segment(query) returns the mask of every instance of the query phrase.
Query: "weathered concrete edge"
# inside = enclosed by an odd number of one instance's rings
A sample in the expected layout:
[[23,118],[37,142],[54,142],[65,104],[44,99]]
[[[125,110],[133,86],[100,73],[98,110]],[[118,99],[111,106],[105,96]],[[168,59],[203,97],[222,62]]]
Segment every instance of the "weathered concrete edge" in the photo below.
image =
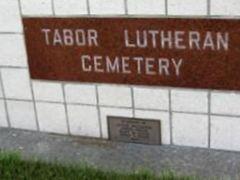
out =
[[140,169],[148,169],[158,173],[164,170],[170,169],[180,174],[193,175],[206,178],[215,177],[218,179],[240,179],[240,153],[236,152],[219,151],[215,150],[207,149],[183,147],[171,146],[153,146],[136,144],[120,143],[96,139],[66,136],[21,130],[4,128],[0,128],[0,149],[10,151],[18,151],[22,153],[25,159],[35,157],[45,161],[58,161],[66,163],[81,163],[83,162],[93,166],[108,170],[127,171],[136,171]]

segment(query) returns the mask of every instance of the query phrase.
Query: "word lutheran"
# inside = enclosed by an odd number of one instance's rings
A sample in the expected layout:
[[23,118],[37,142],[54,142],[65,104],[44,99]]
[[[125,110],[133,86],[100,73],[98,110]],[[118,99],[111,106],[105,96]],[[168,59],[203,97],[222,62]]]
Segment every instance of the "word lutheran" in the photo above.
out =
[[38,79],[89,82],[123,84],[167,86],[190,88],[218,89],[231,90],[240,90],[239,72],[240,62],[240,36],[239,32],[240,26],[240,20],[222,19],[209,19],[151,18],[106,18],[81,17],[77,18],[24,18],[23,20],[31,78]]
[[131,38],[128,30],[124,30],[125,44],[126,47],[137,48],[153,48],[170,49],[187,50],[185,49],[192,50],[216,50],[220,51],[221,50],[228,50],[229,46],[229,32],[220,33],[222,32],[206,32],[202,34],[197,31],[166,31],[160,30],[162,31],[152,30],[142,30],[144,31],[136,30],[135,34],[134,38]]

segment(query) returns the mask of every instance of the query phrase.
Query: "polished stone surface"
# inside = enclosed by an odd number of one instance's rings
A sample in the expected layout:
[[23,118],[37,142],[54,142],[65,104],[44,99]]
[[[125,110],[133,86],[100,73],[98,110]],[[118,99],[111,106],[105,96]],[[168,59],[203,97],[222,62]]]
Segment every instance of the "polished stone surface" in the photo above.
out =
[[32,79],[56,80],[67,81],[126,84],[179,87],[213,89],[240,90],[239,72],[240,60],[239,62],[240,50],[239,20],[235,19],[169,18],[123,18],[119,17],[113,18],[88,17],[70,18],[52,18],[23,18],[24,29],[30,70]]

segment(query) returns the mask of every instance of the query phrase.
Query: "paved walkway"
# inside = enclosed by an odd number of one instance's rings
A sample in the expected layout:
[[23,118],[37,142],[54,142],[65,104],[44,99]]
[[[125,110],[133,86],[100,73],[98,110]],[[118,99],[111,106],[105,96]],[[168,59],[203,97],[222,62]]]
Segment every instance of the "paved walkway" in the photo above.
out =
[[48,134],[43,133],[9,129],[4,128],[0,128],[0,149],[19,151],[23,154],[26,159],[33,156],[48,161],[58,160],[64,162],[76,163],[77,162],[85,162],[91,165],[105,169],[111,169],[123,171],[129,171],[143,169],[150,169],[159,172],[162,170],[171,169],[180,174],[197,175],[203,177],[215,176],[216,177],[223,177],[220,179],[233,179],[240,180],[237,176],[240,172],[240,153],[232,152],[208,150],[208,149],[191,148],[171,146],[151,146],[135,144],[118,143],[99,140]]

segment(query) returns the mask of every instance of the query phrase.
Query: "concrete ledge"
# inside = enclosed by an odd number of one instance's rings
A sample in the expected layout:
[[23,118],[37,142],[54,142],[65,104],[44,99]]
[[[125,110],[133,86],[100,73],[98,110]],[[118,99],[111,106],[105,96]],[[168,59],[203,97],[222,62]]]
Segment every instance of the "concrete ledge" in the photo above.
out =
[[133,171],[141,169],[149,169],[155,171],[156,173],[166,169],[170,169],[180,174],[195,175],[202,177],[221,177],[221,179],[240,179],[240,153],[234,152],[220,151],[205,149],[170,146],[149,146],[136,144],[118,143],[95,139],[90,139],[75,137],[57,135],[35,132],[19,130],[4,128],[0,128],[0,149],[11,151],[20,151],[26,159],[33,156],[48,161],[53,161],[57,160],[66,163],[71,163],[86,162],[86,163],[102,169],[122,171]]

